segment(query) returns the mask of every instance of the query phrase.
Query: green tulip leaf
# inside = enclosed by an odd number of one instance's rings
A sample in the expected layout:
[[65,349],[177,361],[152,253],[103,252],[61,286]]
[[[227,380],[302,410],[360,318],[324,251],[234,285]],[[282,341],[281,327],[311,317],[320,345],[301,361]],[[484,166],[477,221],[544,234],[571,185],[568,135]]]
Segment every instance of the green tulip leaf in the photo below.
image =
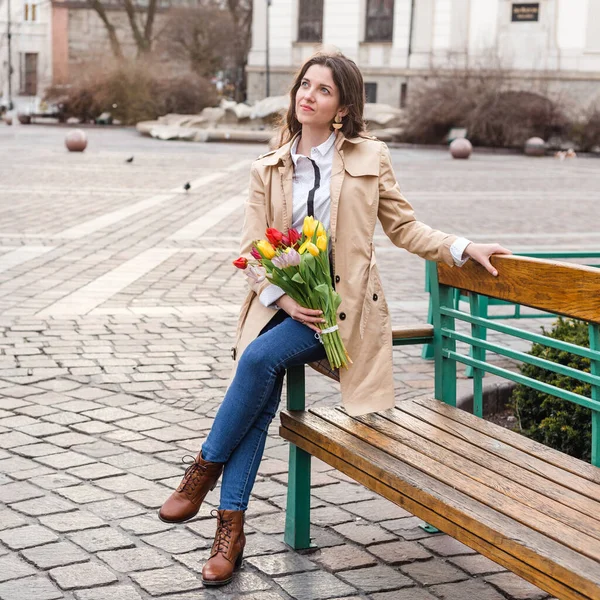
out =
[[337,311],[342,301],[341,297],[336,291],[332,291],[332,298],[334,310],[334,311],[338,312]]

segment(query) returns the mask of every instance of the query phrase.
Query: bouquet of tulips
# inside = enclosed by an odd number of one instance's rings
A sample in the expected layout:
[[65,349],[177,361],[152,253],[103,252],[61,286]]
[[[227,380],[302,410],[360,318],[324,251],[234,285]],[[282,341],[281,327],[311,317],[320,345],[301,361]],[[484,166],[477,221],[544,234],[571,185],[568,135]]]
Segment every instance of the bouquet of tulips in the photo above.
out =
[[255,241],[251,253],[256,262],[254,263],[243,257],[238,258],[233,264],[244,271],[247,276],[257,282],[261,282],[266,278],[279,287],[299,304],[306,308],[321,310],[326,322],[317,326],[322,330],[318,335],[325,348],[328,360],[333,368],[347,367],[351,361],[339,333],[336,314],[342,298],[333,288],[330,273],[329,252],[329,237],[322,224],[312,217],[305,217],[301,234],[292,228],[285,234],[273,228],[266,229],[266,239]]

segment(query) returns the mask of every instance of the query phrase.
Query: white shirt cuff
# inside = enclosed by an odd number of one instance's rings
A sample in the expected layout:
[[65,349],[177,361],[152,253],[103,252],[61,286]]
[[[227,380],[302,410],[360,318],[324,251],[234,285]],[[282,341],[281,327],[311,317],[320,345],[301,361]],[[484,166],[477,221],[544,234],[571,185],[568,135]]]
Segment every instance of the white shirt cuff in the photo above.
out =
[[461,267],[468,261],[469,257],[463,258],[463,255],[466,248],[471,242],[471,241],[463,237],[458,237],[449,248],[456,266]]
[[276,310],[279,308],[273,304],[286,293],[278,286],[271,284],[263,290],[259,297],[259,301],[266,307],[275,309]]

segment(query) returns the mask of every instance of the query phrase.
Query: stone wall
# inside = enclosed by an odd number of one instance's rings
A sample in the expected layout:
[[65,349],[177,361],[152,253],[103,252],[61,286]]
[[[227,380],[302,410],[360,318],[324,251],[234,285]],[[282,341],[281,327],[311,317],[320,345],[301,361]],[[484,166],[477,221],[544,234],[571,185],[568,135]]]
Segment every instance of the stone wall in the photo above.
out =
[[[95,11],[88,8],[70,7],[68,22],[68,51],[69,73],[70,77],[76,76],[79,69],[93,60],[100,60],[104,57],[113,57],[105,25]],[[125,56],[135,56],[137,52],[126,13],[120,10],[108,10],[108,20],[114,25]],[[156,15],[153,29],[155,33],[160,31],[168,16],[163,12]]]

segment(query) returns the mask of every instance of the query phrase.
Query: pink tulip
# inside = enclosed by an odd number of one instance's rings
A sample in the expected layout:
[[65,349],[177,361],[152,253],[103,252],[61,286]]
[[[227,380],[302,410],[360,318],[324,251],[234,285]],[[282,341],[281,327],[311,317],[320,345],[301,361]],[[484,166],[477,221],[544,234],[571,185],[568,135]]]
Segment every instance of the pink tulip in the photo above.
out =
[[257,283],[261,283],[266,277],[266,271],[264,267],[257,266],[253,265],[249,265],[244,271],[245,275]]
[[301,261],[301,257],[299,253],[294,249],[293,248],[285,255],[287,256],[287,260],[288,266],[297,266],[299,265]]
[[275,256],[272,260],[273,265],[280,269],[285,269],[288,265],[287,261],[286,254],[280,254],[282,255]]

